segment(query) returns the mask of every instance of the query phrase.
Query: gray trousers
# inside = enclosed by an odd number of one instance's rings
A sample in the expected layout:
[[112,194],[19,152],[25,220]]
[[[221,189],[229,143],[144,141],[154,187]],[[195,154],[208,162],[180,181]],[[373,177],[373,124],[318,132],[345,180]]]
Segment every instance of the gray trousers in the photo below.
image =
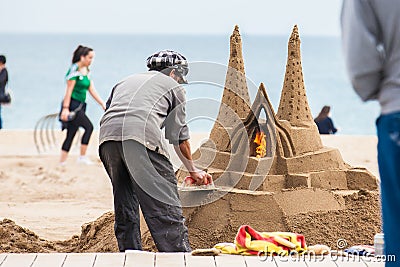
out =
[[[166,157],[145,147],[136,141],[129,140],[124,142],[112,141],[104,142],[99,148],[100,158],[112,182],[114,199],[115,221],[114,227],[119,249],[122,252],[128,249],[142,250],[140,227],[139,205],[144,216],[146,223],[159,252],[191,252],[188,237],[188,232],[182,212],[177,189],[177,183],[172,164]],[[156,192],[160,191],[174,201],[165,201]]]

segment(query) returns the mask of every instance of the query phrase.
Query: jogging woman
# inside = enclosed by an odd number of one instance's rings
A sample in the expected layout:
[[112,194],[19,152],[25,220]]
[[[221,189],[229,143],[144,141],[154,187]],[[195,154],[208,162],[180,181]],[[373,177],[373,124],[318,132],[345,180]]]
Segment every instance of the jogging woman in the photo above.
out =
[[[88,91],[99,105],[105,110],[105,104],[96,91],[93,82],[89,77],[89,69],[94,57],[94,52],[91,48],[79,45],[77,49],[73,52],[72,64],[66,75],[67,85],[65,94],[62,105],[61,119],[63,122],[63,129],[67,128],[67,134],[64,142],[63,142],[60,160],[60,165],[65,165],[74,137],[80,126],[86,129],[81,139],[80,156],[77,162],[87,164],[92,164],[92,162],[87,158],[86,153],[88,145],[93,129],[93,125],[85,113],[86,109],[86,96]],[[75,111],[76,115],[71,121],[71,111]]]

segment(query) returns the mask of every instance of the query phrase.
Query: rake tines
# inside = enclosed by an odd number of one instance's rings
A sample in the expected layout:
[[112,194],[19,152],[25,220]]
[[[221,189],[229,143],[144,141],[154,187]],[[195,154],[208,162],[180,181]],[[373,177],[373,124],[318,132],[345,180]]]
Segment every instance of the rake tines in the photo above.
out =
[[[57,140],[56,131],[60,131],[61,126],[55,128],[55,123],[59,124],[59,118],[58,120],[59,113],[54,113],[43,116],[37,122],[35,126],[34,133],[34,142],[38,153],[42,153],[53,148],[57,145]],[[75,145],[80,145],[80,140],[81,132],[78,130],[74,141]]]
[[55,131],[54,126],[55,122],[58,121],[58,113],[53,113],[44,116],[39,119],[35,126],[34,133],[34,140],[36,148],[39,154],[40,153],[41,153],[52,147],[54,147],[56,143],[56,137],[54,131]]

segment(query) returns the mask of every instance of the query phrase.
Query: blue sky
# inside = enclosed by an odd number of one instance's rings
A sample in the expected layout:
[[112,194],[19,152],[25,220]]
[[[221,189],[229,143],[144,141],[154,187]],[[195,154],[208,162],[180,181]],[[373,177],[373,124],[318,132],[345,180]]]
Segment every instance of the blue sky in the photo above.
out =
[[287,35],[288,30],[295,24],[299,25],[302,35],[340,35],[339,18],[342,0],[258,0],[254,1],[234,0],[202,0],[198,1],[182,0],[165,1],[155,0],[148,1],[120,0],[107,1],[95,0],[1,0],[0,33],[106,33],[160,34],[164,33],[185,34],[225,34],[232,31],[233,25],[238,24],[242,33],[253,34],[270,34]]

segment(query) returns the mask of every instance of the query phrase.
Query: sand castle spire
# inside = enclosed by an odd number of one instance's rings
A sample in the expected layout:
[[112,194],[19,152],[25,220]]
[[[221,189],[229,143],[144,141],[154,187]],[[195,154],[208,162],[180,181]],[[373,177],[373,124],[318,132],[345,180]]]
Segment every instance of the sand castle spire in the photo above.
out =
[[[229,149],[225,146],[229,143],[229,137],[221,138],[221,135],[226,135],[226,131],[240,121],[240,119],[245,119],[250,111],[250,99],[246,81],[242,51],[242,41],[238,25],[236,25],[230,38],[230,54],[227,73],[225,83],[221,106],[219,112],[216,123],[215,123],[210,135],[210,139],[212,139],[220,150],[224,150]],[[220,139],[224,139],[226,143],[220,143]]]
[[[240,33],[238,25],[235,25],[234,30],[230,38],[230,56],[229,60],[227,73],[223,95],[222,102],[232,109],[238,114],[240,118],[245,118],[250,110],[250,101],[248,89],[246,81],[243,58],[242,53],[242,42]],[[219,119],[222,119],[223,114],[219,114]]]
[[233,68],[239,71],[245,75],[244,66],[242,52],[242,43],[241,36],[240,34],[238,25],[235,25],[234,31],[230,37],[230,52],[229,67]]
[[301,60],[300,41],[297,24],[295,25],[288,43],[288,54],[285,77],[281,97],[277,115],[280,120],[287,120],[294,126],[302,127],[306,126],[310,126],[314,124],[313,119],[307,99],[304,83]]

